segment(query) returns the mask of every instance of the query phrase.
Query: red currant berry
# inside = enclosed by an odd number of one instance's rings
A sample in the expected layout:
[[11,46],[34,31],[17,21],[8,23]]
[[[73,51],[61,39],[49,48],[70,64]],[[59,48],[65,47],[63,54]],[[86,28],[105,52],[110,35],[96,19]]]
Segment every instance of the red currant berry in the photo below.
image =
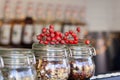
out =
[[74,40],[78,40],[78,37],[74,37]]
[[68,44],[70,42],[67,40],[65,40],[65,43]]
[[60,41],[61,44],[65,44],[65,41],[63,40]]
[[61,33],[58,35],[61,37],[63,37],[63,34]]
[[54,38],[52,38],[51,41],[56,41],[56,39]]
[[54,29],[50,28],[49,31],[50,33],[54,33]]
[[55,31],[55,35],[59,36],[60,32]]
[[50,37],[50,34],[48,33],[45,35],[48,37]]
[[50,44],[54,45],[56,43],[54,42],[50,42]]
[[77,29],[77,32],[80,32],[80,27],[77,27],[76,31]]
[[65,36],[68,36],[69,34],[69,32],[65,32]]
[[77,44],[79,42],[77,41],[73,41],[73,44]]
[[44,42],[42,41],[38,42],[41,44],[44,44]]
[[39,34],[37,37],[37,40],[41,40],[41,36]]
[[48,43],[48,41],[46,41],[43,43],[47,45]]
[[53,29],[55,27],[52,25],[48,26]]
[[73,41],[71,40],[68,42],[71,44],[73,44]]
[[50,34],[51,37],[55,37],[55,34],[53,33]]
[[57,44],[59,44],[59,41],[54,42]]
[[46,38],[47,41],[51,41],[51,38],[49,37]]
[[71,30],[69,30],[69,33],[72,34],[74,32]]
[[45,28],[43,28],[42,31],[44,33],[48,30]]
[[67,40],[67,37],[62,38],[65,40]]
[[90,40],[85,40],[85,44],[89,45],[90,44]]
[[62,39],[58,36],[54,37],[57,39],[55,40],[59,40],[58,41]]
[[74,37],[78,36],[74,33],[70,34]]
[[44,37],[46,35],[42,33],[42,34],[39,35],[42,37]]

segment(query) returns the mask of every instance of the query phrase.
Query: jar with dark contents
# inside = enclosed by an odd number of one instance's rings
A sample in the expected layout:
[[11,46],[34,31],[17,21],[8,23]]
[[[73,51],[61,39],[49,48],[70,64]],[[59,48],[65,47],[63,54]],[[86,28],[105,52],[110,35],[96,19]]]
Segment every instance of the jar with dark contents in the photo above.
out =
[[43,45],[35,43],[34,43],[32,47],[34,51],[34,53],[36,57],[37,64],[36,65],[37,73],[39,80],[67,80],[70,72],[70,67],[68,63],[67,55],[66,51],[67,53],[65,46],[63,45]]
[[93,61],[92,58],[96,53],[94,48],[84,44],[76,44],[78,45],[73,45],[69,46],[70,60],[69,58],[70,62],[70,72],[69,79],[67,80],[90,80],[90,79],[94,74],[95,70],[95,66]]
[[3,77],[4,79],[2,80],[37,80],[37,75],[35,67],[36,62],[35,57],[31,49],[20,49],[16,48],[12,49],[7,48],[4,48],[0,49],[0,55],[3,59],[4,63],[4,67],[1,71],[3,75]]

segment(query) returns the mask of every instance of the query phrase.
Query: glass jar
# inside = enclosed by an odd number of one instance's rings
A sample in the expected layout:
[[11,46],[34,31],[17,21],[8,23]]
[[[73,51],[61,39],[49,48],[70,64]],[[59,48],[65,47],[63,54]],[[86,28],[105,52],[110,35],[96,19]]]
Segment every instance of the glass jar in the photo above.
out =
[[1,70],[4,66],[4,63],[2,57],[0,57],[0,80],[3,80],[3,76]]
[[4,64],[4,68],[2,70],[3,75],[4,79],[2,80],[37,80],[36,75],[37,75],[36,72],[35,66],[34,68],[36,61],[35,63],[35,58],[33,52],[32,54],[32,50],[28,49],[13,49],[4,48],[0,49],[0,56],[4,57],[3,58]]
[[69,58],[70,64],[70,71],[71,69],[70,73],[69,78],[68,80],[88,80],[93,76],[95,71],[95,67],[94,63],[92,59],[92,57],[96,55],[96,52],[94,48],[90,46],[83,44],[78,44],[76,45],[71,45],[69,46],[70,60]]
[[70,65],[69,67],[67,56],[66,49],[64,45],[43,45],[35,43],[34,43],[32,47],[34,51],[34,53],[36,57],[37,62],[36,66],[38,78],[41,80],[67,80],[70,72]]

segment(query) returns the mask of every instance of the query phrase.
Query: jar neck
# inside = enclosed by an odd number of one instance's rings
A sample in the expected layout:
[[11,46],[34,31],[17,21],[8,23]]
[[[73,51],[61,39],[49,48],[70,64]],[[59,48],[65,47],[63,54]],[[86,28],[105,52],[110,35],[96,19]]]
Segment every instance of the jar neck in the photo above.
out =
[[35,42],[32,46],[32,49],[35,50],[64,50],[66,47],[66,45],[47,45],[36,43]]
[[91,63],[92,65],[93,61],[91,57],[73,57],[69,60],[72,61],[80,61],[81,63],[84,62]]
[[62,62],[67,59],[64,57],[59,58],[61,57],[58,58],[52,57],[53,58],[47,57],[45,58],[41,58],[45,61],[48,61],[53,62],[51,61],[55,62],[53,61],[60,61]]

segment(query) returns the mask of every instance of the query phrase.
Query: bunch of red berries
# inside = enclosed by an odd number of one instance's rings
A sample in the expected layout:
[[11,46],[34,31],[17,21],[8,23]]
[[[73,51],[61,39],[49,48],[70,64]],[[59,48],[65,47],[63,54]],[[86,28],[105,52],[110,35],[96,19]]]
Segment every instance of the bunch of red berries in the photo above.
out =
[[[77,44],[79,40],[77,35],[74,31],[70,30],[70,31],[64,33],[64,34],[60,32],[54,30],[54,26],[52,25],[50,25],[49,28],[44,28],[42,29],[42,33],[37,36],[37,40],[38,39],[40,44],[46,44],[44,45],[50,44],[54,45],[55,44]],[[81,32],[80,31],[80,28],[79,27],[76,29],[77,33]]]

